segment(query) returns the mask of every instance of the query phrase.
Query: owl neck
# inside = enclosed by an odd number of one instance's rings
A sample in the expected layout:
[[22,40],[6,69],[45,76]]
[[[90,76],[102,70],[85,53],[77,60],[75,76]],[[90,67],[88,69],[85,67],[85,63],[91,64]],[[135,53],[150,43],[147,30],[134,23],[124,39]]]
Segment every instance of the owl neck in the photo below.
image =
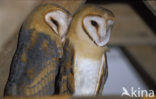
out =
[[76,54],[81,57],[85,58],[89,58],[92,59],[97,60],[101,59],[102,55],[105,54],[108,48],[106,47],[98,47],[95,45],[88,43],[84,42],[86,41],[81,40],[77,40],[75,41],[74,41],[72,45],[73,45],[74,50],[75,54]]
[[93,52],[89,50],[77,50],[76,49],[75,54],[83,58],[94,59],[92,60],[97,60],[101,59],[101,58],[103,54],[104,53],[106,52],[101,53],[103,52]]

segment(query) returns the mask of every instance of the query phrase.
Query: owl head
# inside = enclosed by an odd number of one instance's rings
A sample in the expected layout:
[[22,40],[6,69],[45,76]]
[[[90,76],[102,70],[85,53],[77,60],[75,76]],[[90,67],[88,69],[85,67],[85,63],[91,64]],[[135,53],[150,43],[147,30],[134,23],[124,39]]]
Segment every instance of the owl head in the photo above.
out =
[[34,29],[38,31],[39,32],[43,32],[49,35],[54,39],[58,37],[62,39],[61,40],[63,43],[65,39],[65,36],[67,32],[71,19],[71,14],[64,8],[56,4],[50,3],[44,3],[40,5],[35,9],[30,14],[25,22],[24,26],[25,25],[28,29]]
[[114,16],[112,12],[102,7],[94,5],[87,5],[83,7],[74,15],[69,32],[69,36],[71,36],[72,35],[74,39],[78,39],[78,40],[82,41],[87,44],[88,43],[90,43],[90,45],[95,45],[93,46],[101,47],[105,46],[108,42],[110,37],[111,32],[114,22]]

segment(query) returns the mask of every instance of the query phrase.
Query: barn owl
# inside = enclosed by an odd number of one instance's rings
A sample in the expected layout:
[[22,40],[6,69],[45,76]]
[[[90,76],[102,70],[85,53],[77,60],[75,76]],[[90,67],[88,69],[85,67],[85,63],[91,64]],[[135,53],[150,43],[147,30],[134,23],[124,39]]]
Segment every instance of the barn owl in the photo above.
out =
[[51,95],[55,94],[56,86],[55,88],[56,78],[59,68],[59,62],[63,55],[63,45],[68,27],[70,23],[71,17],[70,13],[65,9],[55,4],[51,4],[45,3],[46,4],[42,4],[32,11],[32,12],[25,21],[21,28],[19,32],[19,38],[17,48],[11,64],[11,68],[9,76],[8,81],[5,88],[4,96],[40,96]]
[[65,56],[64,54],[65,60],[61,63],[65,62],[67,64],[63,64],[61,71],[63,71],[62,74],[62,81],[59,82],[62,86],[61,82],[66,82],[66,85],[65,85],[60,88],[60,92],[63,93],[67,93],[67,94],[72,92],[74,96],[102,95],[100,94],[102,94],[103,87],[107,77],[107,71],[108,73],[107,66],[106,52],[108,48],[107,48],[106,44],[108,43],[112,29],[114,22],[114,16],[112,12],[104,8],[98,6],[92,5],[87,5],[82,8],[73,16],[70,27],[69,28],[66,39],[66,42],[64,46],[64,50]]

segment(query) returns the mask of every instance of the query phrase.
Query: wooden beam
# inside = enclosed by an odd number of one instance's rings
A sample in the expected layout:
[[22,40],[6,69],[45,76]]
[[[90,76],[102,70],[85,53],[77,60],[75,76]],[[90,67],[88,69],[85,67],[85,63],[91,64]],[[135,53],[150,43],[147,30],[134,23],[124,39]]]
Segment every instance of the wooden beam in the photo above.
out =
[[6,97],[3,99],[72,99],[72,97],[70,96],[43,96],[45,97],[41,96],[43,97]]
[[[82,96],[77,97],[65,96],[52,96],[46,97],[48,96],[44,97],[6,97],[3,99],[132,99],[132,97],[122,96],[112,95],[114,96],[86,96],[82,97]],[[140,98],[135,98],[138,99],[142,99]]]
[[128,53],[128,57],[133,64],[136,69],[140,74],[147,84],[147,87],[148,85],[150,89],[156,90],[155,87],[156,89],[156,71],[155,73],[156,69],[156,46],[151,46],[148,45],[144,46],[127,46],[125,47],[126,53],[127,55]]
[[143,0],[144,4],[149,8],[152,13],[156,16],[156,1],[154,0]]
[[115,23],[109,44],[114,45],[149,45],[156,45],[156,35],[154,33],[147,25],[137,13],[131,7],[131,6],[126,3],[111,3],[107,4],[102,4],[103,7],[109,9],[114,13],[115,17]]

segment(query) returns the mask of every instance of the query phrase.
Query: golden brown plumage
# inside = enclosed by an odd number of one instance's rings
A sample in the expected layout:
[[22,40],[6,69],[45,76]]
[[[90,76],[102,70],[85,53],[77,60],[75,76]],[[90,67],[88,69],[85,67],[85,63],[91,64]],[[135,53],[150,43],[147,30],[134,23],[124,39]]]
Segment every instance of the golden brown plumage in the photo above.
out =
[[[71,65],[69,70],[70,70],[74,80],[73,83],[73,88],[74,95],[98,95],[102,94],[103,87],[107,77],[107,71],[108,73],[107,66],[106,53],[107,49],[106,44],[108,43],[111,31],[114,21],[114,16],[112,12],[104,8],[94,5],[87,5],[83,7],[73,16],[73,18],[67,34],[67,41],[64,47],[69,49],[67,51],[69,56],[73,58],[69,62]],[[68,66],[67,64],[63,67]],[[64,69],[64,71],[68,71],[66,70]]]
[[4,96],[39,96],[52,95],[56,93],[56,89],[55,85],[56,81],[56,77],[58,73],[60,61],[60,57],[61,59],[63,55],[63,44],[64,40],[67,30],[71,18],[70,13],[63,8],[55,4],[49,4],[45,3],[47,4],[42,4],[32,11],[32,12],[28,17],[22,26],[19,35],[18,45],[14,56],[11,65],[11,67],[8,81],[6,85],[5,90]]

